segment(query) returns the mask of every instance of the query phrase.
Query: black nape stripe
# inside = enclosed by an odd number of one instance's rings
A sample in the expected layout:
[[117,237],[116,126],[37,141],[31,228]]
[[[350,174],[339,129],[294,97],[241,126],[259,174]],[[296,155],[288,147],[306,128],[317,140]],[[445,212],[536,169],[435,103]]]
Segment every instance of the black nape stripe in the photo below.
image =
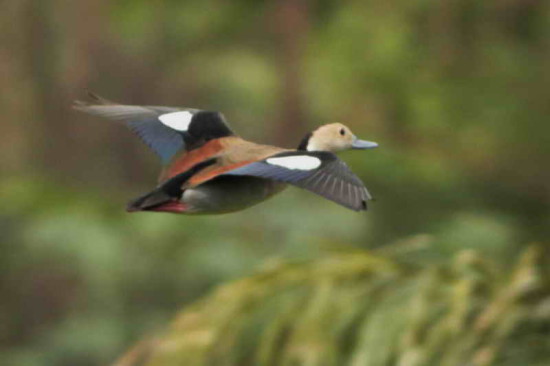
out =
[[301,141],[297,149],[297,150],[302,151],[306,151],[309,143],[309,141],[313,134],[312,132],[309,132]]

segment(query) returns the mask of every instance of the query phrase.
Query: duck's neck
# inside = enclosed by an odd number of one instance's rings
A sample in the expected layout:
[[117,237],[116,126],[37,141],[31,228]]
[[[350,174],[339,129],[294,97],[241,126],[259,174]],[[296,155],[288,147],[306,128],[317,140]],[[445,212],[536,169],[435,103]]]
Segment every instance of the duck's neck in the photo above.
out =
[[308,146],[310,142],[313,132],[309,132],[301,141],[297,149],[297,150],[302,151],[309,151]]

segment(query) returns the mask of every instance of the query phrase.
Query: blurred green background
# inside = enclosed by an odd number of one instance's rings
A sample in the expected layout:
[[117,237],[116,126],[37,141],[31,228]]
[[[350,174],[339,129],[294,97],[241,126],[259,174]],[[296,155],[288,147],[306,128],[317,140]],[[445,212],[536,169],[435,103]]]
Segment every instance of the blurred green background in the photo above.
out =
[[[436,264],[469,247],[507,266],[527,244],[538,242],[548,249],[550,226],[550,2],[541,0],[391,0],[171,1],[121,0],[6,0],[0,13],[0,105],[2,112],[0,155],[0,365],[102,365],[110,362],[141,337],[162,330],[179,307],[192,302],[219,283],[251,274],[265,261],[309,259],[331,251],[384,248],[420,235],[428,245],[414,260]],[[85,89],[125,104],[176,105],[223,111],[234,129],[246,139],[289,147],[296,147],[303,135],[320,124],[337,121],[347,124],[359,137],[379,142],[379,149],[341,154],[377,198],[366,213],[354,213],[302,190],[292,189],[261,205],[232,215],[190,217],[164,214],[126,214],[125,203],[154,186],[159,166],[154,155],[122,125],[76,113],[70,107],[73,100],[85,97]]]

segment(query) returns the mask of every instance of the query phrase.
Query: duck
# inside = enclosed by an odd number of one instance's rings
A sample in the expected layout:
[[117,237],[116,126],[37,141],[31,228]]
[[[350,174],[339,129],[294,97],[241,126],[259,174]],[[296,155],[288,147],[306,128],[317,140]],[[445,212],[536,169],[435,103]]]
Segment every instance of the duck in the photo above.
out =
[[335,153],[352,149],[369,149],[377,147],[377,143],[358,139],[348,127],[340,123],[325,124],[310,132],[303,138],[295,150],[250,142],[238,136],[230,127],[223,114],[216,111],[177,107],[128,105],[112,102],[89,92],[90,101],[75,101],[73,108],[82,112],[124,123],[147,145],[160,157],[162,167],[156,187],[149,192],[128,202],[127,212],[162,212],[180,214],[220,214],[240,211],[264,201],[283,191],[289,185],[307,190],[354,211],[367,211],[367,202],[373,198],[363,183]]

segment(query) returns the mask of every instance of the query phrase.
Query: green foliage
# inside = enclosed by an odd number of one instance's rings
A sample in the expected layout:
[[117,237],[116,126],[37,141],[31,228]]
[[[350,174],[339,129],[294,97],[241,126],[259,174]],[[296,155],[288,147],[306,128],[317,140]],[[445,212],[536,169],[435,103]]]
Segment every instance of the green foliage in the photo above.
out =
[[496,268],[496,263],[481,257],[473,251],[463,251],[443,266],[410,266],[366,252],[341,253],[302,263],[284,263],[274,264],[254,275],[219,287],[214,293],[187,307],[176,319],[167,334],[153,341],[142,343],[118,362],[117,366],[141,364],[150,366],[251,365],[306,365],[310,366],[349,365],[373,366],[392,365],[492,365],[507,366],[520,365],[541,366],[550,363],[550,341],[548,334],[550,323],[550,275],[547,262],[536,248],[529,248],[508,271]]

